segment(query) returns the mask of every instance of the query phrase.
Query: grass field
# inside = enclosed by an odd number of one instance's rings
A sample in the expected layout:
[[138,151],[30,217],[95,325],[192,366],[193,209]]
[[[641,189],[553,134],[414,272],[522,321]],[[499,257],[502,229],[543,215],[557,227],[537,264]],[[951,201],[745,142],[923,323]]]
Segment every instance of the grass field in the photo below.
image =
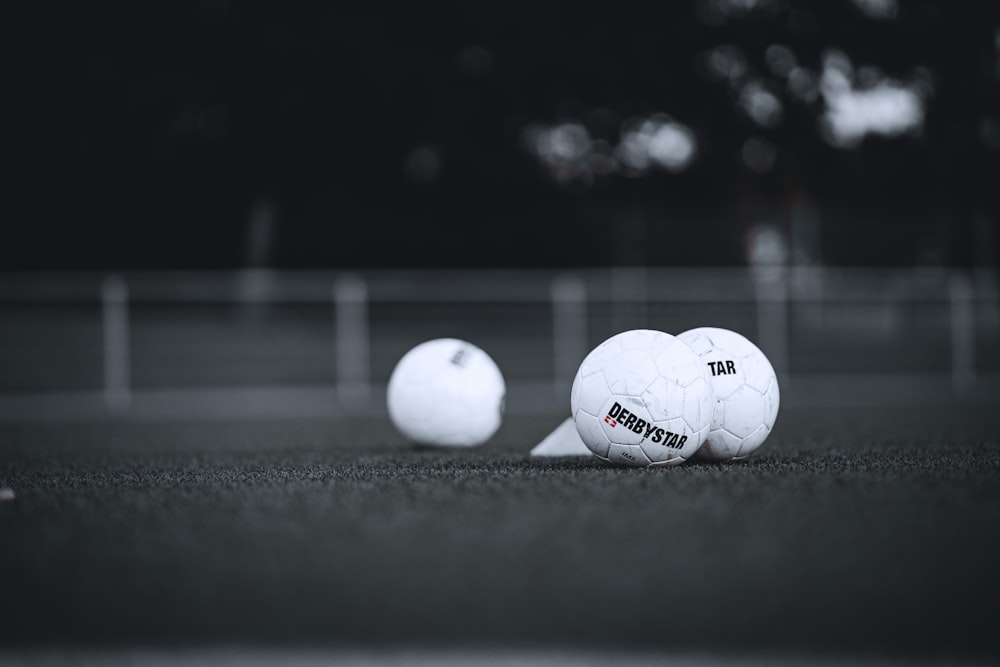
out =
[[9,660],[54,647],[94,650],[150,647],[170,651],[219,646],[266,650],[434,649],[569,652],[577,657],[605,650],[617,655],[774,656],[911,661],[993,660],[1000,653],[1000,419],[995,410],[949,409],[784,409],[772,437],[754,458],[738,464],[684,466],[666,470],[616,469],[586,459],[530,459],[528,450],[561,421],[562,415],[510,415],[493,442],[468,452],[410,448],[382,417],[308,421],[0,423],[0,482],[17,496],[0,504],[0,642]]
[[[1000,312],[987,289],[976,302],[948,301],[943,273],[929,290],[923,273],[879,276],[829,272],[824,300],[793,300],[784,315],[752,300],[744,272],[653,273],[643,278],[649,302],[617,300],[633,283],[587,273],[587,308],[552,302],[548,274],[371,276],[367,340],[372,397],[361,405],[340,401],[341,332],[329,301],[334,275],[274,274],[267,303],[243,294],[241,275],[129,277],[133,301],[115,329],[96,301],[101,276],[7,277],[0,288],[0,665],[215,664],[570,665],[995,664],[1000,655]],[[646,325],[672,332],[707,324],[732,328],[774,344],[787,364],[776,430],[758,454],[746,462],[659,470],[619,470],[585,458],[533,459],[528,452],[566,417],[568,385],[580,355],[613,332]],[[452,335],[478,343],[496,359],[508,381],[507,417],[496,438],[466,452],[415,448],[404,442],[385,417],[384,384],[398,357],[421,339]],[[109,359],[118,362],[130,401],[109,404]],[[770,330],[768,312],[788,327]]]

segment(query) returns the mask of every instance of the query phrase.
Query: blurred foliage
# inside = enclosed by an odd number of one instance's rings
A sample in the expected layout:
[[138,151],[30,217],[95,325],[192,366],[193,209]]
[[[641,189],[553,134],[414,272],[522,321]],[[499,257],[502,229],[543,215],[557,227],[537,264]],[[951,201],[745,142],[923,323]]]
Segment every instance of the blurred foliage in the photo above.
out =
[[[248,222],[261,198],[273,203],[274,227],[265,262],[281,267],[668,264],[731,264],[745,262],[745,238],[753,226],[768,223],[790,232],[796,210],[816,211],[822,227],[809,260],[840,264],[995,263],[1000,159],[1000,6],[994,3],[762,0],[707,0],[649,5],[511,2],[479,4],[369,3],[346,9],[322,3],[243,3],[232,0],[71,6],[24,24],[21,74],[29,132],[14,242],[3,246],[5,268],[144,268],[237,267],[247,263]],[[532,124],[581,123],[593,139],[615,144],[628,120],[664,113],[694,132],[698,156],[688,169],[628,176],[613,173],[561,184],[524,148],[524,130]],[[852,148],[830,145],[820,128],[825,101],[789,84],[788,59],[815,77],[832,51],[850,58],[862,87],[882,78],[919,82],[927,92],[922,130],[899,137],[868,137]],[[747,95],[757,91],[778,100],[779,116],[748,113]],[[740,63],[723,78],[711,70],[712,54],[737,54]]]

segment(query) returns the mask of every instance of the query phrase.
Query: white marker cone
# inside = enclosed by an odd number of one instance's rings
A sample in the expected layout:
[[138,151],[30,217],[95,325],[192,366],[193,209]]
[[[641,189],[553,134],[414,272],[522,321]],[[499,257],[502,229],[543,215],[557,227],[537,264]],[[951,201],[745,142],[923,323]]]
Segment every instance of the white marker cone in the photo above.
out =
[[530,455],[546,457],[575,456],[592,456],[591,452],[585,445],[577,432],[573,418],[571,417],[566,419],[552,432],[530,451]]

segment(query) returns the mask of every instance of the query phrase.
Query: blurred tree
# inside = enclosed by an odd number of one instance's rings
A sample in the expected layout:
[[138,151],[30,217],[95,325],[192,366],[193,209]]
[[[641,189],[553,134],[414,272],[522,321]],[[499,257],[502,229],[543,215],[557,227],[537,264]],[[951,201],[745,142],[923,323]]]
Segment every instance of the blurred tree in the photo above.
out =
[[[598,265],[616,262],[659,264],[728,264],[746,261],[742,242],[749,228],[763,220],[784,227],[812,260],[841,264],[966,263],[998,254],[974,252],[976,236],[996,240],[998,201],[994,184],[1000,165],[1000,10],[995,3],[871,0],[816,3],[799,0],[719,0],[592,7],[571,3],[510,2],[495,6],[374,4],[332,9],[324,3],[262,4],[201,0],[158,5],[74,6],[32,22],[19,43],[29,137],[11,244],[2,244],[5,269],[237,267],[247,262],[248,226],[261,199],[274,203],[267,256],[276,266],[509,266]],[[612,159],[627,128],[660,112],[692,132],[697,150],[686,168],[624,174]],[[580,123],[589,142],[580,176],[559,179],[524,146],[527,128]],[[864,134],[861,115],[917,116],[898,136]],[[903,112],[874,98],[885,89],[904,103]]]

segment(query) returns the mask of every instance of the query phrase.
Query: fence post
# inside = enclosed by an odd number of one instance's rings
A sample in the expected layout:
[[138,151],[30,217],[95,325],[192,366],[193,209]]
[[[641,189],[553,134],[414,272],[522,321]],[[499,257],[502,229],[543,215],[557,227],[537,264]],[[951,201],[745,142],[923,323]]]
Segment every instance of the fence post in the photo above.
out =
[[754,280],[757,316],[758,345],[770,361],[782,385],[787,386],[789,382],[788,323],[788,278],[787,267],[782,265],[767,266],[758,265],[751,267]]
[[961,393],[969,390],[976,381],[975,360],[975,319],[972,284],[966,274],[957,272],[950,276],[949,287],[951,343],[952,383],[955,391]]
[[368,399],[371,393],[370,376],[370,350],[368,308],[368,289],[366,283],[356,274],[345,274],[335,281],[332,292],[335,322],[335,359],[336,395],[341,402],[355,404]]
[[107,276],[102,283],[101,290],[103,325],[104,384],[104,403],[109,412],[116,413],[125,410],[131,402],[130,377],[130,338],[128,308],[128,290],[125,282],[120,276]]
[[550,292],[552,301],[553,323],[553,389],[557,398],[565,398],[581,362],[587,353],[587,293],[583,280],[574,276],[559,276],[552,280]]

